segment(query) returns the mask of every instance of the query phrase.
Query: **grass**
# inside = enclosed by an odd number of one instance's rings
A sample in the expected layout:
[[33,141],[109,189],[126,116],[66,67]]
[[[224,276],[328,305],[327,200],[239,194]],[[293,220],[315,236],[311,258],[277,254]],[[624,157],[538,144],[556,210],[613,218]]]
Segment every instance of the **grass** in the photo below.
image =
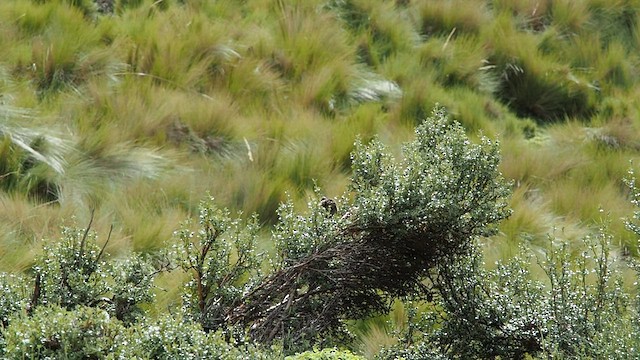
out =
[[421,34],[425,36],[437,35],[452,36],[457,34],[474,33],[478,33],[485,26],[490,23],[491,17],[486,5],[476,2],[475,6],[466,6],[469,4],[461,0],[456,0],[452,1],[432,2],[424,2],[417,4],[419,17],[418,23]]
[[591,19],[591,15],[589,11],[589,4],[586,2],[578,2],[565,0],[553,1],[550,7],[550,17],[554,25],[561,29],[561,32],[570,35],[578,33],[588,24]]
[[[395,149],[430,112],[436,103],[443,104],[474,138],[480,131],[500,141],[503,159],[500,170],[514,183],[513,216],[500,225],[501,235],[486,240],[489,260],[511,257],[523,241],[543,247],[547,234],[564,228],[564,237],[580,238],[607,215],[620,247],[634,247],[638,240],[626,231],[622,219],[631,214],[628,191],[621,182],[630,166],[637,167],[640,129],[638,71],[640,22],[635,11],[639,1],[496,0],[404,2],[350,0],[314,1],[117,1],[114,15],[100,15],[90,2],[8,0],[0,4],[0,47],[5,50],[0,60],[0,230],[0,271],[27,270],[43,239],[57,238],[60,224],[86,223],[91,209],[96,211],[95,229],[103,240],[114,225],[108,250],[115,256],[133,251],[151,252],[169,239],[181,220],[193,215],[198,202],[209,192],[223,206],[249,214],[257,211],[264,226],[266,248],[270,225],[276,221],[276,207],[288,196],[301,205],[316,184],[335,198],[344,192],[350,175],[350,152],[357,135],[366,141],[377,135]],[[381,326],[360,335],[365,353],[370,354],[389,338]],[[167,304],[176,299],[173,290],[182,279],[168,275],[161,280]]]

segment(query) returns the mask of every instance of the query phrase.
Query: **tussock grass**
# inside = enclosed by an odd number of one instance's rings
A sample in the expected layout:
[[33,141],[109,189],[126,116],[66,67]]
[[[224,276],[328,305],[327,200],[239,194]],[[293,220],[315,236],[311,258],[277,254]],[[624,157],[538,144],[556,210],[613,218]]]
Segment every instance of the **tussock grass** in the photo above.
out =
[[545,140],[540,136],[530,140],[516,139],[505,140],[501,143],[502,147],[503,159],[501,163],[501,170],[506,177],[513,180],[518,184],[528,183],[537,186],[543,184],[553,184],[554,181],[564,176],[573,169],[580,166],[588,161],[588,157],[577,149],[563,146],[549,139]]
[[371,103],[360,106],[346,118],[334,125],[334,129],[328,138],[329,144],[328,152],[333,156],[336,166],[346,172],[350,171],[351,165],[350,155],[353,149],[354,139],[359,136],[365,141],[370,140],[378,131],[381,126],[381,122],[384,121],[384,117],[380,116],[380,109],[381,105],[376,103]]
[[636,69],[639,59],[636,55],[629,52],[621,43],[614,42],[609,44],[605,52],[597,63],[597,78],[605,85],[611,88],[627,89],[638,81],[638,73]]
[[593,120],[596,127],[585,129],[588,138],[594,142],[606,148],[617,149],[636,150],[640,148],[640,130],[638,122],[628,117],[615,117],[611,116],[603,123],[599,124],[598,118]]
[[481,131],[485,136],[495,137],[499,131],[500,127],[495,121],[494,108],[486,95],[480,94],[465,87],[456,87],[450,91],[453,98],[451,103],[448,107],[457,120],[464,126],[468,133],[478,135]]
[[154,180],[165,174],[170,164],[169,160],[155,151],[141,148],[122,145],[100,150],[96,148],[77,153],[70,161],[62,183],[61,200],[74,202],[91,207],[96,207],[122,184],[138,179]]
[[[631,235],[625,229],[621,220],[631,212],[631,205],[628,200],[628,191],[622,181],[626,176],[629,166],[628,159],[635,157],[633,153],[618,144],[624,144],[623,140],[619,143],[614,136],[606,137],[606,130],[585,128],[579,123],[574,122],[549,128],[547,135],[545,147],[534,139],[526,141],[528,145],[521,144],[514,146],[509,142],[503,143],[504,160],[501,167],[506,176],[515,180],[517,185],[526,184],[526,192],[536,192],[538,201],[542,200],[547,213],[588,228],[604,221],[607,216],[613,219],[610,227],[623,244],[630,242]],[[514,216],[502,225],[510,227],[512,221],[517,223],[526,218],[534,218],[516,206]],[[528,229],[521,223],[514,225],[513,229]],[[510,230],[505,232],[511,238],[518,233]],[[630,129],[630,124],[623,122],[620,126]],[[541,234],[528,230],[523,230],[524,233]],[[609,126],[616,128],[615,122],[611,122]],[[537,210],[540,214],[545,212]]]
[[[59,178],[65,173],[66,157],[70,150],[70,145],[68,141],[52,130],[46,131],[42,129],[30,128],[25,128],[11,123],[11,119],[5,118],[4,124],[0,124],[0,133],[2,137],[0,144],[0,186],[4,191],[25,194],[37,201],[45,202],[57,200],[60,191],[59,184]],[[29,118],[28,112],[22,112],[9,108],[4,114],[23,116]]]
[[474,36],[460,36],[453,41],[449,38],[436,38],[426,41],[419,49],[420,62],[425,69],[436,70],[439,82],[446,86],[465,85],[473,89],[482,90],[490,88],[488,83],[487,72],[483,67],[488,55],[479,39]]
[[530,188],[526,185],[517,187],[514,190],[510,205],[513,209],[513,215],[500,224],[501,237],[511,245],[508,248],[509,251],[516,249],[519,242],[524,240],[526,241],[540,244],[559,222],[544,202],[540,189]]
[[[213,82],[224,81],[224,76],[241,57],[237,50],[229,43],[228,32],[228,25],[224,22],[209,22],[195,12],[185,10],[172,13],[161,13],[148,21],[133,21],[133,17],[124,22],[126,27],[119,30],[125,33],[128,43],[123,43],[123,48],[127,50],[127,62],[131,67],[132,73],[147,74],[157,83],[165,86],[205,91]],[[140,16],[139,12],[129,14],[131,17]]]
[[[8,47],[7,59],[12,63],[14,74],[26,77],[32,82],[41,97],[47,96],[67,88],[78,92],[78,86],[92,77],[111,76],[120,69],[120,65],[103,46],[102,32],[95,26],[75,7],[67,6],[54,2],[48,2],[39,6],[30,6],[23,4],[17,4],[6,9],[8,16],[7,20],[16,24],[15,30],[8,37],[21,45],[16,47]],[[74,39],[69,41],[64,39]]]
[[392,2],[374,2],[358,0],[335,0],[330,2],[328,8],[335,12],[349,29],[357,36],[357,52],[359,60],[371,66],[381,66],[387,58],[401,51],[410,51],[419,40],[419,33],[412,23],[406,20],[408,15],[397,9]]
[[590,0],[589,5],[592,16],[590,23],[592,31],[597,31],[601,34],[604,46],[612,41],[621,41],[627,46],[635,47],[639,44],[635,41],[637,34],[638,17],[636,12],[638,5],[637,1],[615,1],[611,2],[599,0]]
[[[85,97],[71,106],[51,99],[51,107],[61,113],[78,137],[78,147],[87,157],[76,155],[67,178],[70,187],[107,198],[112,186],[87,185],[99,174],[112,174],[134,165],[120,162],[113,153],[142,145],[165,147],[211,156],[241,163],[226,166],[234,175],[253,165],[257,178],[264,172],[275,174],[277,186],[251,190],[248,194],[262,193],[268,199],[277,199],[290,190],[300,194],[311,184],[310,176],[325,183],[323,172],[347,171],[351,137],[389,131],[397,124],[412,123],[424,117],[436,102],[445,104],[471,133],[481,128],[487,133],[520,136],[529,125],[501,125],[507,110],[495,105],[491,96],[497,90],[511,108],[545,118],[562,114],[567,105],[591,104],[587,78],[592,75],[610,88],[628,88],[633,82],[632,60],[625,60],[627,42],[612,42],[600,51],[581,37],[609,15],[617,22],[628,8],[621,4],[605,10],[599,2],[477,2],[473,12],[459,12],[455,2],[394,7],[391,3],[340,1],[321,8],[319,3],[269,3],[255,0],[236,7],[225,1],[212,4],[194,2],[149,12],[150,2],[117,6],[117,16],[96,20],[74,7],[57,4],[5,4],[9,18],[18,19],[15,27],[4,28],[6,42],[35,38],[30,48],[16,47],[8,62],[18,63],[22,73],[33,59],[46,63],[32,79],[56,80],[55,72],[72,63],[71,74],[55,92],[70,92],[60,100],[67,101],[81,91]],[[508,150],[504,166],[514,179],[539,184],[554,180],[580,163],[580,149],[565,148],[556,166],[544,166],[557,150]],[[577,60],[567,66],[551,52],[564,49],[563,56],[582,48]],[[324,118],[334,118],[335,134],[317,130]],[[256,153],[256,164],[245,161],[245,138]],[[65,32],[80,39],[58,49],[56,44]],[[626,131],[603,128],[600,138],[621,137]],[[328,142],[299,140],[321,132]],[[221,182],[216,175],[201,185],[202,190]],[[530,160],[517,171],[515,158],[521,155]],[[244,205],[246,196],[238,189],[229,192]],[[121,178],[126,183],[143,175],[122,175],[105,177]],[[529,146],[519,140],[506,139],[506,146]],[[417,34],[428,34],[416,52],[410,51],[421,41]],[[427,22],[439,24],[437,31],[423,28]],[[408,10],[421,10],[408,22]],[[584,73],[572,69],[590,66],[594,69]],[[569,32],[577,34],[570,42],[563,35]],[[358,60],[374,66],[369,71]],[[367,61],[366,51],[376,55]],[[248,9],[262,9],[249,14]]]
[[548,16],[552,1],[548,0],[490,0],[490,7],[497,13],[505,13],[514,18],[517,22],[519,27],[535,31],[542,31],[549,21]]
[[122,239],[116,248],[120,253],[125,249],[130,251],[143,252],[157,250],[166,246],[171,238],[173,233],[188,214],[177,208],[172,207],[169,200],[161,191],[151,199],[143,194],[158,192],[158,185],[144,182],[131,187],[123,194],[125,200],[112,205],[114,209],[114,222],[116,226],[121,227],[121,232],[127,237]]
[[424,36],[428,36],[437,35],[444,36],[468,33],[479,33],[483,27],[490,23],[491,18],[485,3],[481,1],[472,1],[454,0],[452,1],[422,2],[416,5],[418,12],[420,33]]
[[[341,30],[334,16],[326,12],[317,12],[316,8],[301,3],[291,4],[279,2],[278,13],[278,27],[275,33],[276,37],[276,46],[281,49],[283,58],[278,65],[286,77],[295,80],[300,80],[303,75],[317,71],[330,64],[351,59],[355,54],[347,41],[346,33]],[[310,16],[313,12],[316,16]]]
[[365,358],[373,358],[382,348],[394,345],[397,342],[396,337],[389,333],[389,330],[383,325],[373,323],[369,323],[366,328],[359,335],[362,340],[358,346],[360,351]]
[[413,80],[409,83],[400,85],[404,88],[404,94],[400,101],[393,106],[391,113],[391,117],[397,122],[405,124],[407,123],[414,124],[429,116],[431,110],[436,103],[440,102],[444,104],[449,102],[444,101],[448,96],[445,89],[437,84],[434,79],[430,79],[428,75],[427,76]]
[[13,272],[27,271],[32,264],[35,256],[42,251],[41,240],[60,235],[61,221],[70,220],[74,212],[73,207],[63,206],[52,206],[48,204],[39,204],[35,206],[28,197],[18,194],[0,194],[0,227],[3,231],[0,237],[0,271]]
[[397,343],[397,339],[393,333],[398,333],[406,329],[408,318],[407,309],[416,305],[412,303],[405,304],[400,301],[395,301],[392,305],[389,315],[375,317],[366,321],[357,321],[350,325],[350,330],[358,336],[357,348],[362,355],[366,358],[374,358],[381,348],[393,345]]
[[549,14],[553,24],[560,29],[562,33],[565,33],[570,36],[579,32],[587,25],[591,19],[591,15],[588,2],[561,0],[558,0],[551,2]]
[[501,79],[498,92],[499,96],[520,116],[531,116],[544,121],[548,121],[568,116],[588,117],[595,111],[596,103],[596,90],[587,79],[582,79],[580,73],[537,50],[539,45],[538,38],[534,35],[516,31],[514,24],[509,18],[500,18],[491,32],[491,44],[493,51],[489,58],[490,64],[494,66]]

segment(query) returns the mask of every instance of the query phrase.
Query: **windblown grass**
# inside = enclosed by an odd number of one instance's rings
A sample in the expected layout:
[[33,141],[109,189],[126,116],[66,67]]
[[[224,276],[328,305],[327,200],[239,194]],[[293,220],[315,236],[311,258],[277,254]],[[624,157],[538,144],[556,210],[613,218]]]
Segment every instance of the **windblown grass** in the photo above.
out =
[[551,21],[555,26],[559,28],[561,32],[571,36],[581,31],[585,27],[586,27],[591,19],[591,14],[589,10],[589,4],[585,2],[562,0],[557,0],[550,3],[550,15]]
[[472,33],[479,33],[482,28],[491,22],[491,18],[487,6],[481,2],[475,2],[471,7],[468,1],[460,0],[452,1],[422,2],[418,4],[419,24],[420,33],[425,36],[437,35],[452,36],[459,34]]
[[382,65],[386,59],[402,51],[410,51],[419,40],[419,32],[411,22],[406,21],[408,14],[401,11],[397,11],[392,2],[374,2],[358,0],[334,0],[329,2],[329,8],[335,12],[345,24],[347,29],[351,30],[356,36],[357,42],[357,52],[359,60],[368,65],[376,67]]

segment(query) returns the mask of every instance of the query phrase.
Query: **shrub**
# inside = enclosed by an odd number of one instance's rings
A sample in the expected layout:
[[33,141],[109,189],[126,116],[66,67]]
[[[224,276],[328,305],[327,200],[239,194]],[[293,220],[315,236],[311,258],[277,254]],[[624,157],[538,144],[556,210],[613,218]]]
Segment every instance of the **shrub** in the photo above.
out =
[[443,111],[437,108],[433,115],[417,128],[415,140],[404,147],[403,159],[396,161],[378,139],[374,139],[368,145],[358,141],[352,155],[353,173],[350,186],[352,202],[348,202],[347,197],[338,200],[336,209],[329,211],[321,205],[319,190],[309,202],[306,215],[296,215],[290,202],[282,205],[279,212],[280,220],[274,233],[278,255],[273,261],[274,269],[251,288],[225,315],[228,324],[237,324],[250,329],[250,337],[263,342],[270,342],[277,338],[283,338],[287,352],[306,342],[327,345],[336,340],[347,341],[343,321],[388,312],[391,301],[400,296],[426,296],[423,281],[431,268],[436,267],[447,253],[454,258],[466,253],[474,237],[492,233],[497,222],[509,214],[504,201],[508,190],[497,169],[499,159],[496,144],[485,138],[478,144],[472,144],[458,124],[451,124]]
[[2,358],[11,359],[119,359],[234,359],[272,359],[277,355],[266,349],[261,349],[249,344],[237,346],[227,341],[221,333],[206,333],[198,324],[169,316],[163,316],[157,320],[146,320],[127,329],[122,322],[112,318],[105,310],[81,306],[71,310],[66,310],[56,306],[42,306],[37,308],[31,316],[19,316],[13,319],[10,326],[3,330],[5,338],[5,352]]
[[102,358],[117,346],[117,335],[125,330],[119,322],[112,320],[106,311],[100,309],[85,307],[79,307],[74,310],[68,310],[55,306],[41,306],[36,309],[31,316],[20,316],[13,319],[10,325],[2,331],[6,341],[4,357],[8,359],[46,359],[50,358],[63,359],[95,359]]
[[259,348],[251,344],[237,345],[220,332],[205,332],[199,324],[183,319],[165,315],[157,320],[150,320],[139,323],[134,327],[124,332],[117,338],[118,346],[108,358],[119,359],[132,359],[136,358],[149,359],[224,359],[228,360],[243,359],[261,359],[265,360],[277,358],[277,353],[267,349]]
[[347,350],[339,350],[336,348],[327,348],[320,350],[316,349],[309,351],[292,355],[285,357],[285,360],[364,360],[361,356],[356,355]]
[[22,311],[27,308],[29,296],[29,289],[25,279],[19,276],[4,273],[0,273],[0,292],[3,296],[0,296],[0,356],[4,356],[6,344],[2,330],[8,326],[11,318],[15,316]]
[[178,242],[174,247],[174,255],[178,265],[191,276],[191,280],[186,284],[183,299],[185,313],[208,330],[219,329],[226,324],[225,312],[231,307],[238,305],[242,296],[246,293],[259,273],[260,267],[260,258],[255,251],[258,226],[257,217],[253,217],[248,223],[243,224],[238,220],[231,220],[228,210],[216,208],[211,199],[201,202],[197,230],[193,232],[190,222],[186,222],[176,234]]
[[87,229],[63,228],[62,233],[63,238],[57,242],[45,244],[43,254],[38,258],[34,267],[36,275],[32,298],[29,307],[30,311],[41,305],[56,305],[70,311],[78,306],[93,307],[107,310],[110,315],[127,322],[135,321],[141,303],[150,302],[153,298],[151,291],[152,281],[156,271],[145,259],[135,255],[125,260],[109,263],[103,258],[106,241],[101,249],[96,245],[96,235],[90,231],[91,222]]
[[444,261],[430,281],[438,293],[432,310],[414,319],[398,346],[381,351],[380,358],[391,358],[398,356],[414,358],[431,353],[457,358],[499,358],[522,359],[530,357],[589,358],[618,358],[620,354],[634,354],[638,335],[636,312],[623,288],[621,271],[616,267],[611,255],[611,236],[602,228],[595,235],[584,238],[584,249],[576,255],[567,242],[552,239],[545,256],[537,259],[547,278],[535,280],[530,271],[531,251],[524,247],[520,254],[507,263],[500,263],[495,270],[486,271],[479,248],[471,251],[469,255],[448,263]]
[[[0,314],[2,321],[0,341],[0,355],[9,359],[39,358],[76,359],[119,359],[142,358],[181,359],[217,358],[222,359],[269,359],[274,357],[270,350],[261,349],[242,339],[242,346],[231,338],[229,332],[205,332],[199,322],[210,317],[202,316],[195,319],[163,315],[157,321],[141,310],[141,304],[151,302],[154,298],[151,292],[154,277],[158,272],[172,267],[163,256],[158,257],[157,268],[141,256],[133,255],[126,259],[107,261],[103,248],[97,247],[95,234],[90,231],[91,222],[87,229],[64,228],[62,240],[45,245],[44,251],[34,266],[35,274],[33,289],[29,280],[2,274],[0,284],[3,295],[0,301]],[[219,280],[216,295],[224,294],[231,301],[238,297],[233,286],[246,280],[242,271],[221,274],[221,268],[211,264],[222,259],[207,257],[210,272],[205,281]],[[244,244],[240,252],[223,251],[229,248],[226,241],[213,244],[218,256],[226,254],[224,260],[228,261],[237,254],[244,256],[253,251],[253,245]],[[213,235],[213,227],[207,227],[201,234]],[[194,290],[194,282],[186,285],[187,293]],[[190,248],[180,255],[195,255]],[[227,230],[232,224],[216,224],[211,226],[222,226]],[[186,295],[185,308],[193,305]],[[207,299],[209,307],[216,299],[211,296]],[[228,232],[236,239],[239,233]],[[246,264],[241,258],[236,264]]]

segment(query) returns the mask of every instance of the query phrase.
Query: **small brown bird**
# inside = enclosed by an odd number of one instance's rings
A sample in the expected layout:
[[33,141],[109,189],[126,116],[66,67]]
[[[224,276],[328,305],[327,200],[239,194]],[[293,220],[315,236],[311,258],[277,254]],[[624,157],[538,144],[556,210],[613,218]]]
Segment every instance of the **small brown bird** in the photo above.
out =
[[336,202],[332,199],[323,196],[321,200],[320,205],[328,211],[331,216],[335,215],[337,212],[337,207]]

